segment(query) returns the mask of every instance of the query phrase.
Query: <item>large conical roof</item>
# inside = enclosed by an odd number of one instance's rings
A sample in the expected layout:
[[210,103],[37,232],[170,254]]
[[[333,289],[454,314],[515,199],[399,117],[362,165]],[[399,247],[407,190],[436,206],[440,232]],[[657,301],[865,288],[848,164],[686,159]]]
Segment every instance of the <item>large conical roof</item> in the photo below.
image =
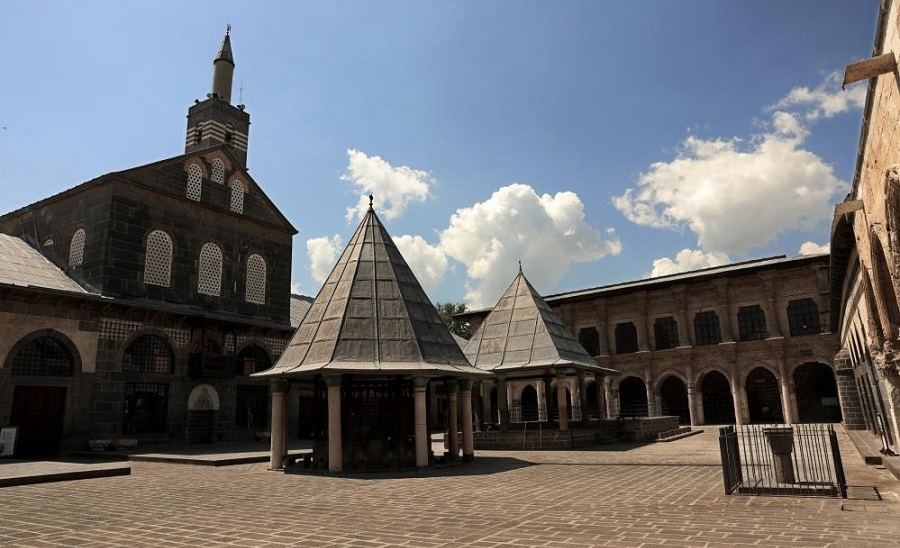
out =
[[478,328],[464,348],[465,355],[474,366],[483,370],[497,372],[547,373],[552,368],[585,370],[600,373],[616,373],[615,370],[599,366],[576,339],[572,333],[538,293],[525,277],[520,267],[518,275],[489,314]]
[[412,272],[371,206],[285,350],[273,368],[258,375],[294,377],[325,373],[396,374],[431,377],[483,377],[485,373],[471,366]]

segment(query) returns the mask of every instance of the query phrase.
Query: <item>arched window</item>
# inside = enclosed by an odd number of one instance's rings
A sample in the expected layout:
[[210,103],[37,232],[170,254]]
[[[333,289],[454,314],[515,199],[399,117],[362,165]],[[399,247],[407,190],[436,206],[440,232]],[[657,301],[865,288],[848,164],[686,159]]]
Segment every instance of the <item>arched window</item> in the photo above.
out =
[[696,346],[718,344],[722,342],[720,324],[719,319],[715,311],[701,311],[696,314],[694,320],[694,326],[696,341]]
[[198,278],[198,292],[206,295],[219,296],[221,289],[222,266],[223,258],[221,250],[215,243],[205,243],[201,250],[199,261]]
[[765,313],[759,305],[743,306],[738,310],[738,324],[740,340],[745,341],[761,340],[767,338],[767,327]]
[[234,180],[231,184],[231,201],[230,203],[231,211],[237,213],[243,213],[244,197],[245,189],[242,182],[238,180]]
[[82,266],[85,243],[85,230],[80,228],[74,233],[70,244],[69,257],[69,266]]
[[235,374],[241,376],[248,376],[254,373],[264,371],[271,367],[271,361],[267,353],[260,347],[256,345],[249,345],[239,352],[235,360]]
[[42,336],[31,341],[21,347],[12,361],[12,375],[56,376],[62,376],[69,377],[73,376],[75,368],[75,360],[70,350],[58,340],[50,336]]
[[141,336],[134,340],[126,349],[123,356],[122,371],[169,374],[174,373],[174,357],[172,349],[160,336],[150,334]]
[[171,267],[173,248],[172,240],[166,232],[159,230],[155,230],[148,235],[146,246],[144,284],[170,287]]
[[821,333],[821,329],[818,308],[815,302],[810,298],[794,300],[789,302],[787,311],[791,336],[798,336]]
[[264,259],[258,254],[251,254],[247,260],[246,286],[245,301],[257,304],[265,304],[266,284],[266,264]]
[[201,197],[202,183],[202,169],[196,164],[190,164],[188,171],[188,175],[186,195],[190,200],[200,201]]
[[224,162],[219,158],[213,158],[211,165],[211,178],[212,182],[219,184],[224,184],[225,168]]

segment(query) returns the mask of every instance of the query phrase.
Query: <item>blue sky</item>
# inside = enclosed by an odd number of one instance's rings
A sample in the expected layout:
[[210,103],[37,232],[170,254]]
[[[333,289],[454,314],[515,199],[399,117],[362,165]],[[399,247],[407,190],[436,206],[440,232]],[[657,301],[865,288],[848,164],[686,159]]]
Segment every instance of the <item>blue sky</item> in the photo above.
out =
[[519,259],[535,287],[547,294],[776,254],[795,255],[827,243],[832,207],[849,191],[857,148],[865,82],[841,92],[835,73],[871,53],[878,0],[645,1],[267,2],[54,2],[7,1],[0,24],[0,53],[4,74],[0,92],[1,211],[9,211],[103,174],[181,154],[187,107],[210,91],[211,65],[227,22],[233,25],[236,100],[241,92],[251,118],[248,166],[255,179],[296,227],[292,279],[298,292],[313,295],[356,226],[358,197],[374,192],[377,211],[434,301],[452,300],[490,306],[513,278]]

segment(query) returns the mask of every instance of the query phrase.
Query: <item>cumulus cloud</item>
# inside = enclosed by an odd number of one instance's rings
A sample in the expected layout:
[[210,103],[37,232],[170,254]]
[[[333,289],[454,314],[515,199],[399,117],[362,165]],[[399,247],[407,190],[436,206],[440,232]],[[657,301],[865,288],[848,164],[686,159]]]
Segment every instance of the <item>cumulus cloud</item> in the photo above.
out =
[[709,253],[699,250],[684,249],[677,253],[674,259],[668,258],[661,258],[653,261],[653,267],[650,277],[655,277],[668,275],[722,265],[731,262],[730,258],[726,254],[710,252]]
[[299,282],[292,282],[291,285],[291,293],[297,295],[302,295],[302,291],[301,286]]
[[306,243],[308,256],[310,263],[310,275],[317,283],[324,283],[337,261],[338,255],[343,249],[342,239],[338,234],[330,238],[326,237],[321,237],[309,239]]
[[830,243],[818,244],[812,241],[808,241],[801,244],[799,251],[799,255],[812,255],[828,253],[830,252]]
[[396,245],[426,293],[433,291],[442,281],[448,266],[448,260],[446,255],[439,246],[435,246],[428,243],[420,236],[403,235],[392,239]]
[[845,90],[841,90],[842,75],[838,70],[829,74],[814,88],[803,86],[794,88],[783,98],[770,107],[769,110],[804,108],[803,117],[809,121],[815,121],[821,117],[829,118],[852,109],[858,109],[864,106],[867,89],[865,85],[851,86]]
[[402,215],[411,202],[424,201],[431,196],[431,191],[437,181],[429,172],[415,169],[405,166],[394,167],[379,156],[370,156],[359,150],[347,149],[349,161],[346,173],[340,179],[351,183],[360,196],[358,203],[353,207],[346,208],[346,216],[347,220],[362,219],[369,206],[368,195],[374,195],[376,210],[388,219],[395,219]]
[[593,261],[607,255],[620,253],[621,245],[614,231],[608,228],[604,234],[585,222],[584,206],[579,197],[573,192],[538,195],[529,185],[514,184],[499,188],[488,200],[458,210],[451,218],[449,226],[440,235],[440,247],[448,255],[466,265],[467,279],[465,301],[472,307],[492,305],[512,280],[520,259],[530,281],[541,291],[548,291],[575,263]]

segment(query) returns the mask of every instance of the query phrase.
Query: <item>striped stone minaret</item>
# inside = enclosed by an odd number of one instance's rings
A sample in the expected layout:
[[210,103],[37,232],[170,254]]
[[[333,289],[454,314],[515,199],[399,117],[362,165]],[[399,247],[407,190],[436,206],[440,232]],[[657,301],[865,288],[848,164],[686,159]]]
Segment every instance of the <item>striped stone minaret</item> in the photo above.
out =
[[229,146],[233,155],[246,167],[250,115],[246,113],[242,104],[235,106],[230,103],[234,66],[234,61],[231,46],[229,25],[218,53],[213,64],[212,90],[204,101],[197,101],[189,108],[185,147],[185,153],[223,144]]

